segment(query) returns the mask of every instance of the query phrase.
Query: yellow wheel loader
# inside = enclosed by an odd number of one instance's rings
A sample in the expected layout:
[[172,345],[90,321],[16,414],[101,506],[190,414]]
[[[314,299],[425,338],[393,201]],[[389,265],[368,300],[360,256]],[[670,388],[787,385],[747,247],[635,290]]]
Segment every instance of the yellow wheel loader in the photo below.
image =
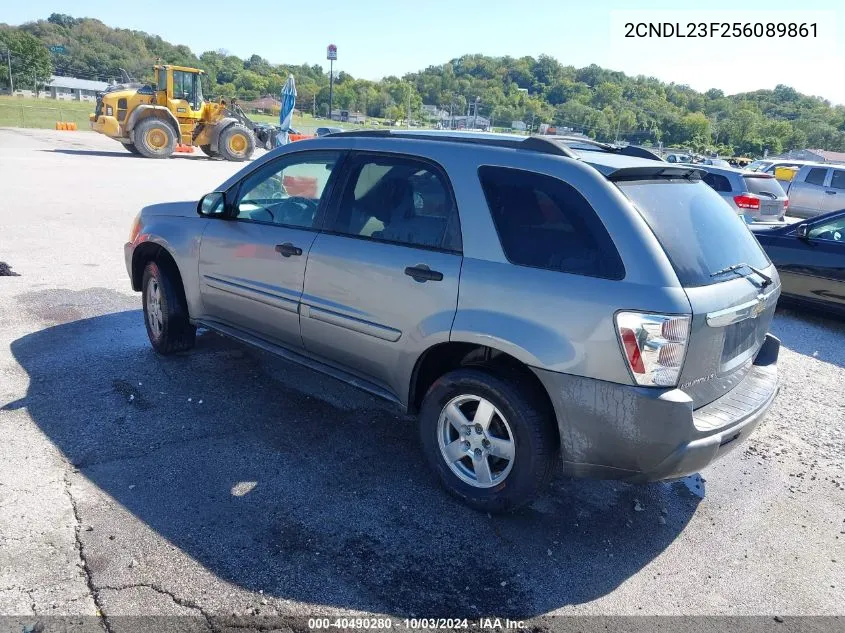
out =
[[88,117],[92,129],[122,143],[130,152],[151,158],[168,158],[173,154],[178,144],[197,146],[207,155],[234,161],[247,160],[253,155],[257,134],[263,147],[272,146],[276,132],[274,126],[254,124],[235,103],[228,104],[224,101],[210,102],[203,99],[200,77],[203,71],[193,68],[170,65],[155,65],[155,85],[146,85],[129,81],[112,87],[97,96],[96,111]]

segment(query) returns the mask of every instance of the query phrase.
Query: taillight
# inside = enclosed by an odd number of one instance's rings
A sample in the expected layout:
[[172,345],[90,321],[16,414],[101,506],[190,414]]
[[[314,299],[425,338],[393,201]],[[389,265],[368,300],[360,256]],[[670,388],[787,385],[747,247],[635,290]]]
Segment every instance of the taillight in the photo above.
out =
[[617,331],[630,371],[637,384],[644,386],[672,387],[677,384],[684,361],[689,334],[690,316],[674,316],[629,312],[619,312],[616,316]]
[[754,197],[745,195],[739,195],[734,197],[734,201],[739,208],[746,209],[760,209],[760,200]]

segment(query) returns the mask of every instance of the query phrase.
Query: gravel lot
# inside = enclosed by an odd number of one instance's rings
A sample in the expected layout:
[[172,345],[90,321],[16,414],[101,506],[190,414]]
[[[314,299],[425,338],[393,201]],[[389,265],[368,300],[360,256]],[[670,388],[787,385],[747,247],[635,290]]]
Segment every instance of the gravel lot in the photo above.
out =
[[772,412],[745,447],[686,482],[635,485],[558,478],[532,507],[514,516],[492,518],[467,509],[444,494],[424,467],[413,423],[388,406],[338,383],[205,332],[192,354],[166,359],[155,356],[146,339],[138,296],[130,291],[121,251],[133,217],[142,205],[173,199],[197,199],[240,167],[199,155],[157,161],[134,157],[111,140],[90,133],[0,129],[0,259],[20,276],[0,276],[0,614],[30,621],[34,615],[86,615],[108,631],[129,630],[131,614],[190,615],[195,630],[225,630],[221,619],[243,616],[377,613],[395,616],[495,616],[530,619],[545,615],[755,615],[759,616],[845,615],[845,324],[781,310],[772,329],[782,340],[782,391]]

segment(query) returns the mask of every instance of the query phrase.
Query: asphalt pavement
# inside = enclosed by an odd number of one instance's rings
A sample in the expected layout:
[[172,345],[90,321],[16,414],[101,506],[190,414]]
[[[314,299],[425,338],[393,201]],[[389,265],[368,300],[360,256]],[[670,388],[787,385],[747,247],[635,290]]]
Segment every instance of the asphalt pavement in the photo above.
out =
[[0,275],[0,614],[20,623],[51,616],[79,616],[97,630],[130,631],[133,615],[179,615],[196,630],[227,630],[245,617],[384,614],[397,618],[500,616],[548,624],[548,615],[766,616],[760,621],[845,614],[845,323],[780,310],[772,329],[781,339],[782,390],[769,417],[742,448],[687,481],[641,485],[557,478],[537,502],[513,516],[491,516],[471,511],[444,493],[423,464],[414,421],[374,397],[205,331],[192,352],[165,359],[154,354],[146,338],[139,298],[129,287],[122,251],[133,218],[142,205],[169,200],[196,200],[243,166],[189,154],[165,161],[136,158],[115,142],[93,133],[0,129],[0,258],[17,276]]

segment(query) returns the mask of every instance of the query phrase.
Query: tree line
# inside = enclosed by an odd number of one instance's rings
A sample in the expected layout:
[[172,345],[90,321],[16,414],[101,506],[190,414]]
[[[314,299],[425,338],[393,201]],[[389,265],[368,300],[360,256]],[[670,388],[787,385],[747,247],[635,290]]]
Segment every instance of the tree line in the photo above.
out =
[[[542,122],[569,129],[606,141],[622,140],[638,144],[688,147],[694,150],[753,156],[809,147],[845,151],[845,106],[833,106],[823,98],[804,95],[785,85],[730,96],[715,88],[702,93],[684,85],[663,82],[653,77],[631,76],[594,65],[583,68],[564,65],[550,56],[500,57],[468,55],[400,77],[390,76],[377,81],[357,79],[342,71],[336,75],[333,99],[334,107],[365,112],[369,117],[427,120],[422,104],[434,105],[456,115],[474,112],[493,121],[494,127],[510,127],[513,121],[523,121],[535,131]],[[233,97],[249,101],[265,95],[278,95],[289,73],[297,78],[298,108],[326,115],[329,102],[329,77],[321,65],[274,64],[256,54],[244,60],[221,49],[196,55],[185,45],[175,45],[145,32],[109,27],[98,20],[53,13],[48,19],[16,26],[0,25],[0,56],[8,49],[16,86],[30,88],[51,73],[106,81],[119,80],[121,67],[138,80],[152,81],[152,65],[158,61],[201,68],[206,72],[205,97]],[[48,46],[64,46],[64,53],[49,54]],[[4,63],[0,74],[8,83],[8,70]]]

